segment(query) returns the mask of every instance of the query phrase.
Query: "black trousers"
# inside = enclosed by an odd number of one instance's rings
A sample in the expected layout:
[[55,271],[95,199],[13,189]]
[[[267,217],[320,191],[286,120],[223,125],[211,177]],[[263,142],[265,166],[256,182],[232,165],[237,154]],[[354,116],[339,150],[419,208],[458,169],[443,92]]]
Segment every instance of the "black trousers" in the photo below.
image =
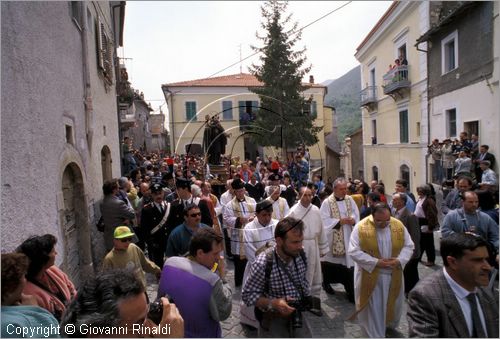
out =
[[409,293],[417,283],[419,280],[418,268],[419,258],[413,258],[408,261],[408,262],[404,268],[403,272],[404,276],[405,294]]
[[321,266],[323,277],[323,283],[330,284],[335,283],[339,283],[343,284],[345,290],[348,298],[353,301],[354,299],[354,268],[349,268],[345,266],[340,264],[336,264],[328,262],[321,262]]
[[165,237],[165,239],[148,239],[147,241],[148,255],[150,260],[151,260],[161,269],[163,268],[165,251],[166,251],[166,246],[167,242]]
[[[225,247],[226,252],[225,255],[229,258],[233,256],[231,250],[231,240],[229,237],[227,228],[223,228],[223,233],[224,237]],[[221,224],[222,226],[222,223]]]
[[235,287],[241,286],[242,284],[244,272],[247,263],[247,259],[240,259],[240,255],[234,255],[234,263],[235,271],[234,273]]
[[421,254],[419,258],[419,260],[421,260],[424,253],[425,252],[427,256],[427,261],[433,263],[435,262],[435,258],[436,256],[435,251],[434,238],[434,234],[432,233],[426,233],[422,232],[421,235],[420,246],[421,244]]

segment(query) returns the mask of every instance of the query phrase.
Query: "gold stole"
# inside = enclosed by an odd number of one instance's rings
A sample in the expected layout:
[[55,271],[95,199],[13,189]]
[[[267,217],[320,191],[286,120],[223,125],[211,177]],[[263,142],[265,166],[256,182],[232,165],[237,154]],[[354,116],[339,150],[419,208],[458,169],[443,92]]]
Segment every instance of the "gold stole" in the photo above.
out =
[[[241,227],[238,231],[238,236],[239,246],[238,246],[240,258],[241,260],[246,259],[244,244],[244,225],[241,225]],[[237,218],[241,217],[245,217],[242,212],[240,207],[240,203],[236,198],[233,198],[232,203],[233,212]],[[254,209],[253,205],[250,204],[247,197],[245,197],[245,202],[248,209],[247,211],[247,215],[251,215],[254,213]]]
[[[346,250],[344,235],[343,224],[338,229],[332,228],[333,237],[331,245],[331,251],[334,256],[345,256]],[[334,194],[331,194],[327,201],[329,201],[331,217],[335,219],[341,219],[340,211],[336,200]],[[353,214],[352,209],[351,201],[346,194],[344,199],[346,206],[347,216],[351,216]]]
[[[376,229],[372,215],[360,222],[358,227],[360,246],[362,251],[376,258],[380,258],[377,240]],[[353,318],[368,305],[369,300],[377,282],[380,268],[376,267],[371,273],[361,268],[361,283],[359,305],[357,304],[357,310],[351,318]],[[402,279],[403,275],[401,266],[392,270],[388,301],[387,304],[386,325],[394,319],[395,305],[402,286]],[[390,224],[392,250],[390,257],[397,258],[404,245],[404,226],[399,222],[395,218],[391,217]]]

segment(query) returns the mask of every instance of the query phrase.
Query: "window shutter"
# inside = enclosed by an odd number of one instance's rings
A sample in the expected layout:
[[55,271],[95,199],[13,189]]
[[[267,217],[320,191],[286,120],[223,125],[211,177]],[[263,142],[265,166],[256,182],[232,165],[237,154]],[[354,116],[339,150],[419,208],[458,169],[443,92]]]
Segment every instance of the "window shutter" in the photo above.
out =
[[223,114],[223,119],[226,120],[232,120],[233,118],[232,105],[232,101],[224,101],[222,102]]
[[104,32],[104,27],[99,18],[99,16],[96,21],[97,43],[98,66],[98,67],[104,70],[103,45],[103,36],[105,39]]
[[316,101],[312,101],[311,106],[311,117],[312,119],[316,119],[317,117],[317,103]]

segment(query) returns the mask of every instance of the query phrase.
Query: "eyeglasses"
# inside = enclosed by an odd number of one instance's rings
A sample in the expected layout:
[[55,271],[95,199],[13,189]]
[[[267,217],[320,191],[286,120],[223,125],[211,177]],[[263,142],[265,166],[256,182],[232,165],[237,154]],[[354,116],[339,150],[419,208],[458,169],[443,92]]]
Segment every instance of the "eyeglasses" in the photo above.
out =
[[129,242],[132,242],[133,239],[131,237],[129,238],[125,238],[119,240],[123,243]]
[[194,213],[189,215],[190,217],[194,217],[201,216],[201,212],[197,212],[199,213]]

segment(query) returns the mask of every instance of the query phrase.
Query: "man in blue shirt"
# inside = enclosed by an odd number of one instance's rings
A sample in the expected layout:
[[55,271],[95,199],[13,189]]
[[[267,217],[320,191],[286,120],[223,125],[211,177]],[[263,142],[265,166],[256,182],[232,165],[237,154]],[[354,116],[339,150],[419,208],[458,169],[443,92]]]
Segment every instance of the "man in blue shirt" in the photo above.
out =
[[184,256],[189,250],[189,243],[194,233],[201,228],[210,228],[205,224],[201,223],[201,212],[199,207],[195,204],[188,204],[184,210],[184,223],[180,224],[173,230],[168,239],[166,251],[166,257],[179,256]]

